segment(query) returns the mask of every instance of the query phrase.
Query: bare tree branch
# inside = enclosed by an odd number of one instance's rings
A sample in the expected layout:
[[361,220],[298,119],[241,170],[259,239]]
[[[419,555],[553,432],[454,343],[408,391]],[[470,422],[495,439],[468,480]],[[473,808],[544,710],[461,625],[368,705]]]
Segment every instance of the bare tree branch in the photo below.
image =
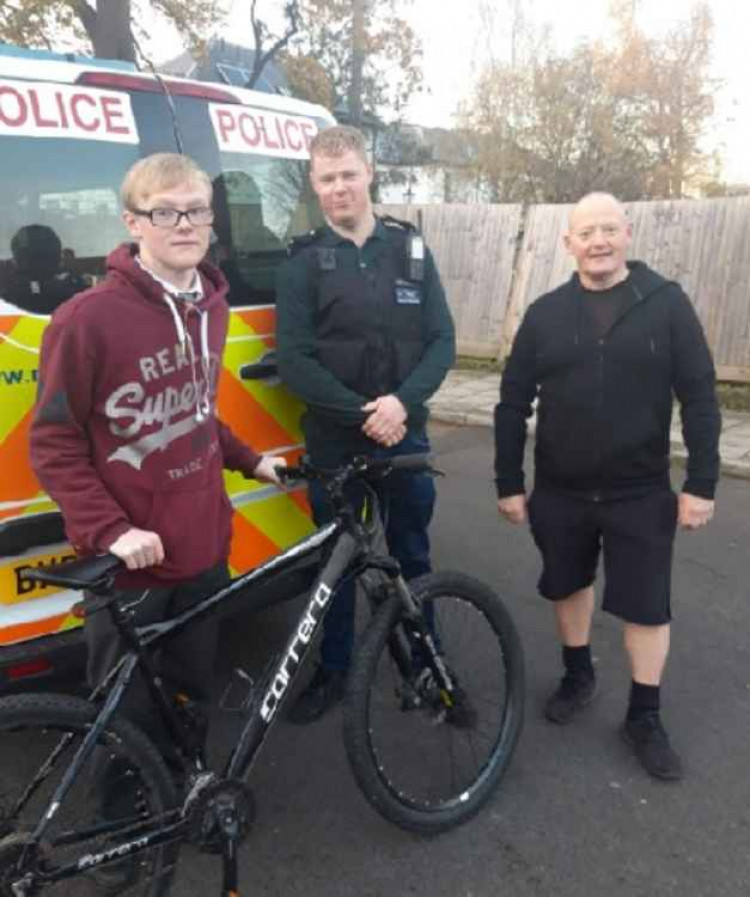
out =
[[263,51],[264,29],[263,23],[257,19],[256,12],[257,0],[252,0],[251,9],[251,23],[255,40],[255,52],[252,71],[247,86],[251,88],[255,85],[263,70],[270,60],[286,46],[294,35],[299,31],[300,21],[299,0],[289,0],[285,7],[285,16],[288,23],[285,31],[271,46],[267,51]]
[[97,11],[85,0],[71,0],[71,5],[84,27],[88,36],[91,40],[93,45],[95,41],[97,18]]

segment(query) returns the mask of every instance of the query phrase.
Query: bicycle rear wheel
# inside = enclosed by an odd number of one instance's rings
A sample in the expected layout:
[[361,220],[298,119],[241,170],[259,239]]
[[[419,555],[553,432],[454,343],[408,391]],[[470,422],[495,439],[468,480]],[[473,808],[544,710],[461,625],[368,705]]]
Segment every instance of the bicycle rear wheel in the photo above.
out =
[[443,832],[471,818],[491,795],[509,764],[522,727],[524,695],[524,668],[522,650],[514,624],[498,596],[486,585],[461,573],[432,573],[409,584],[424,610],[450,676],[458,683],[461,707],[448,707],[430,669],[420,667],[416,650],[410,649],[414,660],[406,665],[397,645],[413,645],[398,597],[391,598],[382,606],[367,629],[352,668],[344,713],[345,742],[352,771],[366,798],[381,815],[405,829],[424,834]]
[[[143,734],[125,720],[112,720],[108,728],[102,733],[90,764],[80,771],[48,828],[41,850],[40,865],[46,868],[62,868],[89,854],[97,855],[136,836],[121,829],[131,830],[175,806],[176,797],[172,780],[157,750]],[[27,841],[97,714],[96,708],[81,699],[47,694],[12,696],[0,701],[0,897],[13,897],[12,883],[19,878],[17,867]],[[167,891],[175,854],[175,846],[163,846],[40,887],[39,893],[53,897],[91,897],[102,894],[135,897],[158,897]],[[37,786],[31,786],[48,763],[48,768]]]

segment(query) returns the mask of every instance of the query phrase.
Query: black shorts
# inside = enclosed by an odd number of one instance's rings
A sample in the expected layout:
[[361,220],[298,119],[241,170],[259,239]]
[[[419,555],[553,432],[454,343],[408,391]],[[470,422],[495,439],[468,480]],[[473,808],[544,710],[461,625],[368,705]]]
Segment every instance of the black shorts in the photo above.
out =
[[606,502],[597,502],[538,488],[530,496],[528,510],[532,534],[543,558],[543,570],[538,587],[541,594],[552,601],[561,600],[594,583],[600,552],[603,548],[605,581],[603,609],[628,622],[645,625],[661,625],[671,620],[670,597],[672,557],[677,518],[677,496],[667,488],[635,498]]

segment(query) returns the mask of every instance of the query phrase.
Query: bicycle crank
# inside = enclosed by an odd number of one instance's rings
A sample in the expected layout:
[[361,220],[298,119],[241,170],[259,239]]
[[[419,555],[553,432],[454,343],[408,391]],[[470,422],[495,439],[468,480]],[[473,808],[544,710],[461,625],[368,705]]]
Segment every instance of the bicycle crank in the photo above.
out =
[[223,780],[208,786],[198,798],[192,812],[192,819],[190,840],[206,853],[221,853],[225,842],[230,840],[238,845],[248,836],[256,815],[255,801],[252,792],[243,782],[232,780]]

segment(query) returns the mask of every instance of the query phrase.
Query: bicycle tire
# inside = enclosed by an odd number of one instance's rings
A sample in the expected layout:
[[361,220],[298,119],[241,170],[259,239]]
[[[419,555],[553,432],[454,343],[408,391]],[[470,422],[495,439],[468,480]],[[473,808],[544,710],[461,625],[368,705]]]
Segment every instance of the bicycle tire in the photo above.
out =
[[[393,658],[393,638],[405,629],[401,602],[394,596],[383,605],[367,627],[353,663],[344,708],[344,736],[349,762],[359,787],[373,808],[388,820],[409,831],[427,835],[446,831],[472,818],[493,794],[510,762],[522,728],[524,701],[524,664],[521,644],[514,623],[498,595],[478,580],[460,573],[442,572],[429,574],[409,584],[420,603],[432,602],[435,632],[446,664],[475,710],[474,724],[460,726],[436,710],[440,695],[436,692],[418,708],[411,707],[406,699],[414,685],[399,672],[404,663]],[[452,765],[459,753],[475,758],[471,770],[459,779]],[[494,721],[489,707],[495,691],[501,702]],[[446,793],[438,794],[438,780],[450,779]]]
[[[78,698],[53,694],[9,696],[0,700],[0,767],[4,771],[0,787],[0,897],[13,894],[10,887],[23,839],[39,820],[52,792],[69,766],[74,751],[98,715],[97,707]],[[134,818],[139,822],[175,807],[176,797],[173,781],[156,747],[143,733],[126,720],[114,718],[102,733],[90,765],[81,769],[52,821],[42,849],[46,863],[59,867],[90,853],[98,853],[117,842],[118,834],[83,836],[77,844],[62,843],[65,833],[80,833],[105,822]],[[51,897],[83,897],[87,895],[126,895],[130,897],[163,897],[169,886],[176,856],[175,845],[167,845],[43,886],[40,892]],[[35,775],[67,732],[73,738],[52,765],[47,777],[17,818],[13,809]],[[120,843],[129,836],[119,835]]]

